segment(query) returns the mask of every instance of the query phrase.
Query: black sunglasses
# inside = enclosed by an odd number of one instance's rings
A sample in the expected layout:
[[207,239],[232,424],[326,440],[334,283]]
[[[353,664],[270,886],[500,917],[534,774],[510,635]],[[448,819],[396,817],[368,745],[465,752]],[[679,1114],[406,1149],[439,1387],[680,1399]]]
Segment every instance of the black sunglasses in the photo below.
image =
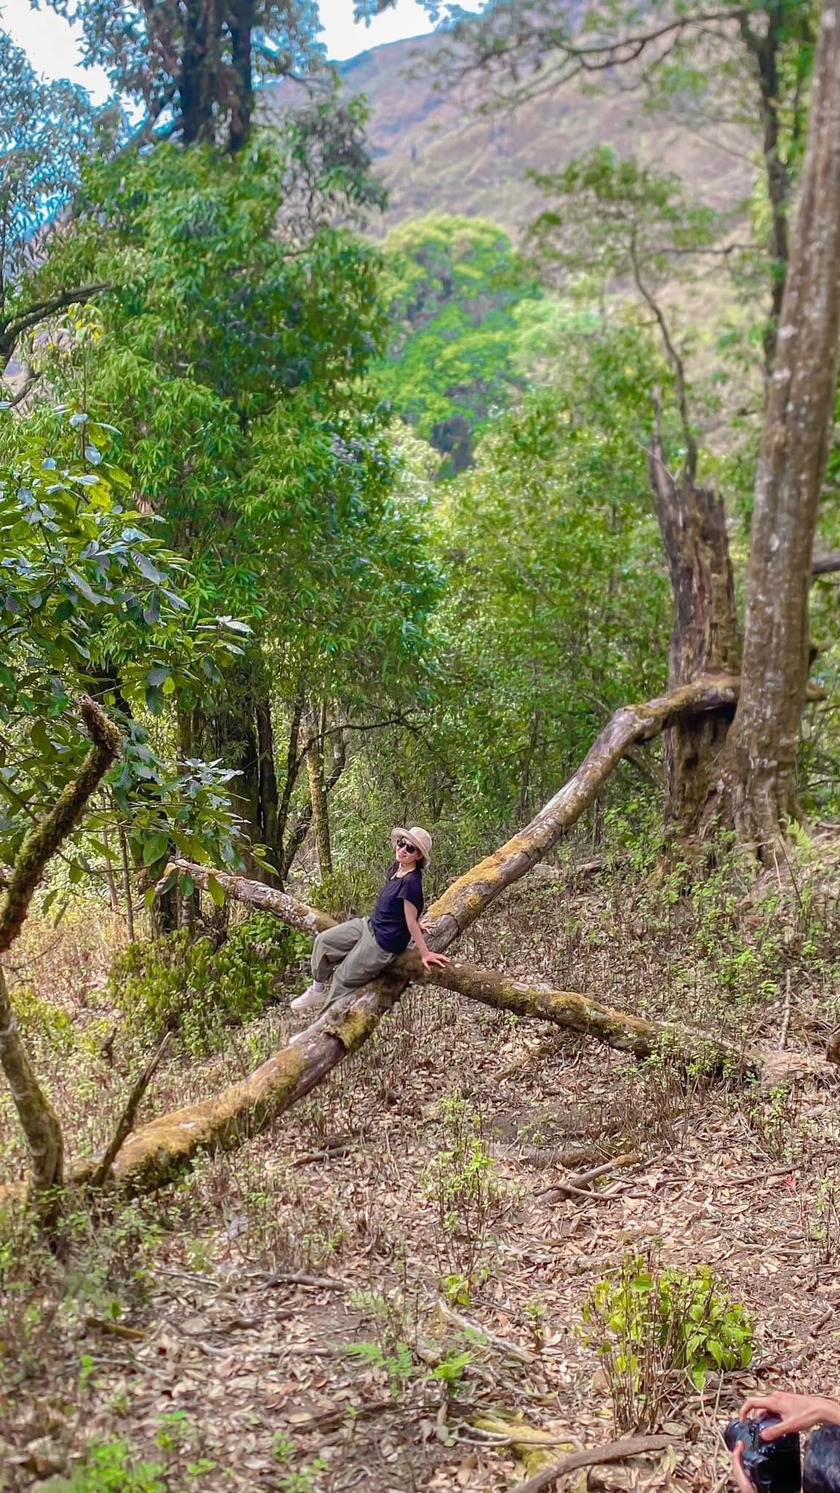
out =
[[420,853],[417,847],[403,837],[398,837],[396,842],[397,848],[402,848],[410,853],[416,854]]

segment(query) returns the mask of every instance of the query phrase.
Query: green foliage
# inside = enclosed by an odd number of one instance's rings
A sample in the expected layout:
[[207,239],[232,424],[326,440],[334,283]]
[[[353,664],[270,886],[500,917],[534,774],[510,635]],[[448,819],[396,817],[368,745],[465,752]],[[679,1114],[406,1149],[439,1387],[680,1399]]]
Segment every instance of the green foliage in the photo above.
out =
[[633,157],[619,157],[609,146],[602,146],[572,161],[560,172],[534,175],[535,182],[552,202],[531,227],[531,241],[543,262],[589,278],[592,284],[641,279],[654,284],[674,274],[677,256],[696,255],[714,246],[726,226],[721,216],[688,193],[677,175],[658,173],[639,164]]
[[374,1290],[356,1290],[349,1296],[349,1305],[363,1313],[374,1329],[375,1337],[348,1344],[345,1350],[349,1357],[386,1375],[391,1393],[396,1397],[410,1381],[419,1379],[444,1385],[447,1395],[458,1390],[473,1354],[459,1346],[442,1344],[438,1349],[418,1342],[417,1300],[402,1287],[385,1292]]
[[76,1045],[77,1038],[72,1019],[64,1009],[40,997],[30,987],[16,987],[12,993],[12,1005],[23,1030],[29,1034],[36,1032],[41,1041],[49,1046],[52,1052],[70,1053]]
[[19,337],[27,341],[41,320],[52,310],[48,300],[29,295],[24,273],[32,262],[33,244],[47,219],[61,213],[78,185],[82,160],[98,150],[108,151],[120,137],[122,120],[114,107],[94,108],[85,89],[66,80],[47,81],[37,75],[26,54],[0,27],[0,157],[3,161],[0,188],[0,351],[4,370]]
[[691,1274],[660,1265],[655,1256],[632,1253],[625,1257],[616,1277],[597,1282],[583,1306],[579,1337],[597,1351],[607,1378],[617,1430],[644,1429],[657,1423],[671,1396],[686,1378],[701,1390],[710,1371],[724,1372],[749,1366],[753,1351],[753,1325],[743,1306],[728,1299],[708,1266],[699,1266]]
[[121,1438],[89,1443],[82,1459],[68,1477],[54,1478],[43,1485],[46,1493],[165,1493],[169,1486],[163,1465],[155,1461],[138,1460],[136,1449]]
[[444,1291],[452,1299],[467,1306],[475,1284],[483,1272],[483,1257],[489,1237],[490,1224],[498,1212],[502,1189],[489,1148],[483,1136],[480,1117],[467,1100],[458,1095],[450,1095],[441,1101],[442,1145],[426,1168],[421,1181],[423,1193],[436,1209],[444,1238],[448,1241],[448,1263],[450,1267],[444,1283]]
[[516,364],[517,306],[540,293],[501,228],[486,219],[432,216],[407,222],[390,231],[385,241],[386,273],[383,290],[390,307],[391,329],[387,361],[379,367],[379,383],[396,412],[439,450],[448,454],[449,470],[459,470],[469,462],[473,437],[479,434],[498,405],[507,403],[521,381]]
[[[145,729],[127,714],[132,708],[156,711],[178,690],[199,692],[209,670],[220,677],[218,664],[239,653],[239,628],[228,618],[191,619],[183,593],[187,583],[186,567],[133,505],[130,476],[109,455],[118,433],[89,419],[87,413],[45,410],[23,420],[8,412],[0,418],[0,750],[0,861],[12,862],[34,814],[41,813],[77,770],[87,745],[73,706],[73,696],[84,687],[101,696],[117,669],[125,732],[124,755],[109,777],[125,820],[133,826],[135,851],[149,866],[154,836],[165,840],[169,814],[177,815],[197,854],[219,856],[230,840],[231,822],[223,775],[197,763],[174,780],[170,768],[152,751]],[[89,868],[81,849],[70,865],[71,883]],[[97,832],[108,819],[88,817],[86,828]],[[111,853],[96,841],[98,854]]]
[[441,759],[449,766],[460,821],[520,822],[553,792],[585,754],[595,734],[619,703],[654,693],[661,687],[670,618],[669,596],[657,528],[650,510],[644,446],[650,414],[650,386],[662,372],[647,337],[627,327],[601,325],[584,340],[568,332],[559,339],[556,383],[527,397],[519,409],[502,417],[480,449],[477,468],[447,488],[435,511],[437,545],[448,570],[447,594],[436,615],[436,633],[447,682],[438,695],[443,705],[435,721],[436,762],[414,772],[435,771]]
[[202,147],[185,152],[167,144],[111,167],[92,167],[85,181],[87,215],[52,251],[40,275],[51,285],[83,271],[109,282],[85,342],[71,332],[63,348],[44,350],[51,377],[112,415],[133,479],[158,517],[163,537],[190,560],[191,581],[186,591],[194,624],[221,616],[243,619],[252,629],[235,670],[207,669],[197,684],[187,682],[165,697],[178,710],[180,732],[190,737],[189,755],[223,763],[237,773],[252,840],[271,844],[272,824],[260,818],[254,764],[255,702],[272,692],[278,725],[301,697],[337,701],[354,722],[422,694],[427,682],[425,624],[440,583],[426,555],[419,509],[394,493],[386,411],[365,375],[384,342],[385,324],[378,293],[380,254],[341,225],[359,204],[359,168],[341,165],[292,119],[273,140],[260,140],[234,159]]
[[392,1352],[386,1352],[378,1341],[371,1340],[357,1342],[348,1344],[345,1350],[348,1356],[368,1367],[382,1370],[387,1376],[391,1393],[396,1396],[412,1376],[414,1369],[414,1359],[410,1347],[403,1341],[395,1342]]
[[178,1030],[188,1051],[201,1056],[223,1041],[224,1028],[231,1024],[240,1024],[260,1014],[276,994],[277,980],[289,963],[308,951],[310,942],[268,914],[256,914],[236,925],[218,949],[208,937],[191,938],[188,930],[180,930],[164,939],[132,944],[113,962],[108,992],[131,1028],[153,1037],[169,1026]]

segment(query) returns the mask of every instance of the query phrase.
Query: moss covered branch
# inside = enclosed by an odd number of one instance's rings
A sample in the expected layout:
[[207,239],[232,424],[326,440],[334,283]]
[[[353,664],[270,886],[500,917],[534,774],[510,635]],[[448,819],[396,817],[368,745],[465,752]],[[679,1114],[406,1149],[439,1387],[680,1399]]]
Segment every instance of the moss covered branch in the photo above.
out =
[[118,727],[89,696],[83,695],[79,702],[80,711],[92,744],[79,771],[63,790],[53,807],[26,836],[16,858],[0,909],[0,954],[8,950],[23,925],[34,893],[43,875],[46,865],[78,823],[87,803],[107,770],[118,754],[121,740]]
[[[79,707],[92,744],[77,775],[68,783],[53,807],[24,839],[11,871],[0,908],[0,953],[6,952],[22,928],[33,896],[48,862],[77,823],[87,803],[120,749],[120,730],[90,697],[82,696]],[[60,1120],[40,1086],[24,1046],[3,973],[0,968],[0,1062],[7,1078],[29,1151],[32,1187],[39,1194],[61,1185],[63,1178],[64,1150]]]

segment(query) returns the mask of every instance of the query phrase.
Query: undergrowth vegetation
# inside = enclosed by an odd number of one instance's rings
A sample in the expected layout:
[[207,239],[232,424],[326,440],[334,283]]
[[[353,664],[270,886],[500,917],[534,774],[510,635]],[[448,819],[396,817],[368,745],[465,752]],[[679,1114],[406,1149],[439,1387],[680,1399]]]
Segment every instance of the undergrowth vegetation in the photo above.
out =
[[177,1030],[188,1053],[201,1057],[222,1044],[226,1027],[242,1024],[259,1015],[278,994],[281,979],[307,955],[311,942],[267,913],[258,913],[234,925],[221,943],[207,936],[195,937],[189,928],[178,930],[165,939],[152,939],[129,945],[114,961],[107,992],[128,1028],[153,1039],[167,1029]]
[[663,1266],[655,1253],[627,1255],[614,1277],[596,1283],[582,1305],[579,1333],[582,1342],[597,1353],[605,1373],[617,1431],[646,1429],[659,1423],[672,1400],[679,1397],[686,1377],[701,1391],[711,1371],[725,1372],[749,1366],[754,1346],[751,1318],[741,1305],[728,1299],[713,1273],[702,1264],[691,1273]]

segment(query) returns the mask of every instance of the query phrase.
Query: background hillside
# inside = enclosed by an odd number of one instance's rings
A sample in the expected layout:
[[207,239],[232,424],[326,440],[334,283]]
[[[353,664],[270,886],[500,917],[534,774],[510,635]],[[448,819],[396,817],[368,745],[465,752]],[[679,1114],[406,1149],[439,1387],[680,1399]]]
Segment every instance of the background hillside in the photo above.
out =
[[[368,132],[379,173],[389,188],[389,205],[383,227],[432,212],[488,216],[517,237],[543,204],[526,172],[554,170],[600,143],[610,143],[622,154],[634,153],[641,161],[677,172],[710,206],[730,207],[749,191],[753,176],[744,135],[727,125],[699,136],[659,116],[645,116],[639,92],[604,95],[573,81],[552,95],[524,105],[513,115],[498,108],[492,117],[475,113],[464,97],[436,93],[430,60],[438,43],[433,35],[375,48],[337,66],[346,92],[367,97],[371,111]],[[300,92],[283,82],[269,91],[269,107],[277,112]]]

